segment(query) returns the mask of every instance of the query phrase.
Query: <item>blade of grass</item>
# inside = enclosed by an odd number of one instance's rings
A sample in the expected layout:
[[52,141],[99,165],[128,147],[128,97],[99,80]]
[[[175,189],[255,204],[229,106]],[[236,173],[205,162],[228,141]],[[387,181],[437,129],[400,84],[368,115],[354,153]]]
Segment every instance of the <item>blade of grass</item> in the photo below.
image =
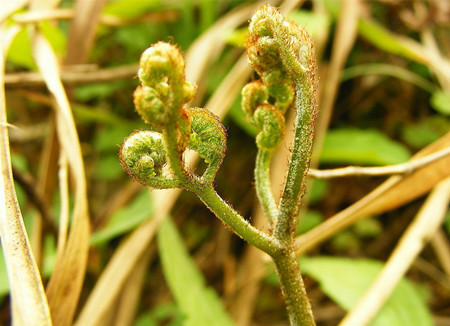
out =
[[438,184],[430,194],[414,220],[405,232],[380,273],[365,294],[358,303],[344,319],[340,325],[343,326],[363,326],[368,325],[389,297],[397,284],[412,264],[419,253],[436,232],[442,223],[445,217],[450,199],[450,178],[448,178]]
[[[265,272],[264,259],[264,253],[253,246],[247,245],[242,259],[238,264],[238,269],[236,277],[236,289],[233,297],[228,301],[230,302],[229,309],[231,315],[236,322],[237,325],[242,326],[251,325],[252,318],[256,308],[258,297],[258,295]],[[255,225],[259,228],[266,227],[266,219],[258,202],[252,211]]]
[[75,3],[75,14],[71,26],[69,34],[67,53],[67,56],[65,60],[65,64],[76,64],[85,62],[95,39],[95,35],[99,21],[101,11],[107,0],[97,0],[93,1],[89,0],[77,0]]
[[122,291],[122,294],[119,299],[118,308],[114,322],[114,326],[132,326],[140,303],[140,298],[146,278],[147,269],[150,261],[153,256],[153,250],[147,250],[139,260],[127,280]]
[[59,63],[49,43],[40,32],[35,32],[33,39],[33,53],[36,63],[44,78],[48,88],[54,98],[56,103],[55,107],[56,111],[58,137],[61,145],[67,156],[68,162],[75,181],[75,196],[72,223],[66,246],[60,260],[56,261],[54,272],[47,287],[47,293],[54,323],[58,325],[70,325],[72,321],[78,301],[82,286],[87,262],[89,230],[89,220],[84,167],[78,136],[68,100],[59,76]]
[[4,62],[9,45],[20,29],[13,28],[8,31],[0,30],[2,48],[0,52],[0,137],[0,164],[2,172],[0,180],[0,222],[0,233],[5,260],[7,268],[11,294],[13,325],[52,325],[50,312],[39,271],[32,252],[16,196],[12,173],[5,99],[4,88]]
[[152,240],[162,219],[168,214],[179,194],[181,190],[167,190],[165,191],[153,191],[149,194],[155,197],[153,200],[156,204],[154,216],[138,228],[126,239],[122,242],[107,265],[89,296],[75,323],[76,326],[93,326],[97,324],[115,301],[123,286],[137,262],[148,247]]

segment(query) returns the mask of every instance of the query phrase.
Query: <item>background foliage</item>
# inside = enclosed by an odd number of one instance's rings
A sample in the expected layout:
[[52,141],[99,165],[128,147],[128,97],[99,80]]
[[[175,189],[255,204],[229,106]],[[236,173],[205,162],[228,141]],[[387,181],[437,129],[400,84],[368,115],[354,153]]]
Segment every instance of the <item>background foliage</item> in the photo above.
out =
[[[19,1],[14,5],[2,7],[2,34],[6,63],[2,80],[6,91],[6,109],[10,144],[2,146],[2,159],[10,150],[16,193],[33,256],[46,290],[46,298],[56,325],[286,325],[287,319],[274,270],[259,253],[226,230],[192,194],[175,191],[149,191],[129,179],[120,166],[117,152],[122,140],[134,130],[145,128],[133,108],[132,93],[137,86],[136,71],[141,52],[161,39],[178,45],[187,58],[187,79],[198,84],[199,92],[193,104],[206,107],[222,117],[228,129],[228,153],[216,179],[218,192],[254,223],[264,229],[252,184],[255,155],[254,131],[246,122],[240,108],[240,88],[252,77],[243,50],[248,19],[263,2],[215,0],[183,1],[146,0],[68,1]],[[427,153],[450,147],[450,7],[448,1],[320,1],[272,2],[291,11],[288,17],[304,25],[315,38],[319,58],[320,112],[312,167],[332,168],[350,165],[378,166],[405,163],[418,151],[440,139],[440,145]],[[336,325],[353,306],[382,268],[424,202],[422,195],[450,174],[448,155],[440,164],[421,170],[413,187],[393,189],[385,201],[340,232],[312,246],[302,264],[318,325]],[[449,212],[421,254],[411,260],[408,271],[372,325],[450,325],[450,217]],[[387,177],[352,177],[311,181],[298,236],[305,233],[359,200],[382,183]],[[9,300],[17,290],[12,282],[8,287],[6,265],[0,258],[0,325],[10,324],[12,305],[19,305],[28,312],[31,307]],[[272,172],[275,186],[281,185],[289,143],[282,145]],[[10,238],[7,207],[6,219],[1,221],[3,250]],[[69,283],[69,295],[58,294]],[[435,179],[426,176],[432,169]],[[65,88],[57,86],[60,77]]]

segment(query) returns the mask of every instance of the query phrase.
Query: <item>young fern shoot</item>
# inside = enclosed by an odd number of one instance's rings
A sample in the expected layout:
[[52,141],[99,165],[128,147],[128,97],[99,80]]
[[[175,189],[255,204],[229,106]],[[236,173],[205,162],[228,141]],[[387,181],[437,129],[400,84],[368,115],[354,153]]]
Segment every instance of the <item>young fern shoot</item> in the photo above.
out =
[[[259,9],[252,18],[249,27],[248,54],[251,64],[262,79],[246,84],[243,90],[242,106],[250,122],[259,129],[256,139],[258,150],[255,174],[257,194],[272,230],[270,234],[262,232],[249,223],[216,193],[213,186],[214,179],[225,155],[226,147],[226,131],[218,117],[204,108],[189,108],[185,105],[194,97],[196,88],[185,81],[184,70],[185,63],[177,47],[163,42],[156,43],[143,53],[138,74],[141,84],[134,93],[134,101],[137,111],[152,130],[139,130],[126,138],[120,150],[120,160],[125,171],[136,181],[155,189],[182,188],[195,193],[212,212],[236,234],[272,257],[278,273],[291,325],[315,325],[295,255],[294,246],[294,233],[310,157],[315,119],[317,112],[315,101],[315,61],[313,44],[310,37],[302,28],[287,20],[273,7],[266,5]],[[285,132],[285,111],[291,107],[296,107],[295,138],[282,197],[278,205],[272,194],[269,177],[270,162],[274,151],[283,139]],[[187,148],[196,151],[208,166],[202,175],[197,175],[186,166],[182,156]]]
[[[249,28],[249,37],[247,46],[250,63],[262,79],[244,86],[242,105],[249,119],[260,131],[256,139],[258,150],[257,163],[255,169],[255,177],[257,193],[266,216],[274,228],[273,235],[281,249],[273,258],[287,304],[291,325],[314,325],[312,314],[294,252],[294,234],[297,223],[300,203],[305,189],[305,181],[310,161],[315,122],[318,109],[316,103],[316,62],[313,42],[309,34],[296,24],[287,20],[274,8],[268,5],[263,7],[252,17]],[[281,199],[278,206],[272,194],[268,172],[273,151],[280,142],[284,134],[284,112],[293,105],[296,111],[295,129],[292,152]]]

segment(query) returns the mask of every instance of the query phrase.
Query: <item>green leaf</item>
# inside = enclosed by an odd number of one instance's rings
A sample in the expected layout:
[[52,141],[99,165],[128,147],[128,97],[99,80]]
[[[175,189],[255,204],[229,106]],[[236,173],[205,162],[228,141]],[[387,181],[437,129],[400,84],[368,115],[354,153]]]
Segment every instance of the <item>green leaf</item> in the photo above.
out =
[[90,240],[90,246],[96,246],[102,244],[133,229],[146,220],[153,214],[153,205],[148,190],[144,189],[136,197],[131,203],[116,212],[110,219],[107,225],[102,229],[91,235]]
[[57,250],[55,238],[51,235],[46,235],[44,238],[44,248],[43,252],[42,273],[45,278],[50,278],[53,272],[56,259]]
[[248,37],[248,27],[243,27],[245,28],[241,28],[235,29],[227,33],[226,37],[225,35],[226,43],[229,45],[244,48]]
[[97,180],[115,180],[123,176],[125,172],[120,164],[118,155],[116,153],[112,155],[105,155],[107,154],[102,155],[95,166],[95,173],[94,175]]
[[329,187],[329,182],[326,180],[316,179],[312,184],[309,195],[309,204],[312,205],[316,204],[320,201],[327,195]]
[[42,21],[39,25],[39,29],[49,42],[56,53],[60,56],[64,57],[67,47],[67,41],[66,36],[58,26],[53,24],[48,21]]
[[154,10],[158,8],[160,4],[160,0],[118,0],[114,1],[109,1],[103,10],[103,14],[108,14],[120,17],[126,19],[132,19],[142,15],[150,11]]
[[299,235],[305,233],[310,230],[319,225],[324,219],[324,217],[322,213],[316,210],[308,209],[304,215],[300,216],[299,223],[297,226],[296,230],[295,235]]
[[410,154],[406,147],[401,144],[387,138],[384,134],[377,130],[364,130],[349,128],[343,128],[329,131],[325,138],[323,150],[320,159],[320,163],[337,164],[376,165],[385,165],[398,164],[406,161],[410,158]]
[[410,146],[416,149],[420,149],[430,144],[440,138],[450,130],[450,118],[440,115],[435,115],[433,116],[428,116],[421,119],[416,123],[406,122],[401,131],[402,140]]
[[448,235],[450,235],[450,211],[448,211],[446,215],[446,218],[444,220],[444,227]]
[[[323,291],[331,298],[343,308],[348,311],[356,304],[382,269],[383,265],[381,262],[367,259],[354,259],[327,257],[316,257],[314,258],[302,258],[300,262],[303,273],[308,275],[318,281]],[[406,325],[411,326],[433,326],[431,314],[414,287],[407,279],[402,279],[398,284],[390,297],[371,324],[371,326],[402,326]]]
[[183,326],[183,318],[182,314],[177,306],[174,303],[171,302],[158,305],[151,310],[144,313],[139,316],[133,326],[156,326],[160,325],[173,326]]
[[28,31],[25,27],[17,34],[10,46],[7,56],[7,61],[15,64],[19,66],[34,70],[37,69],[32,55],[30,39],[29,38]]
[[109,82],[94,83],[87,85],[78,85],[75,90],[75,98],[79,101],[84,102],[94,100],[104,99],[110,96],[114,93],[122,91],[129,86],[129,81],[113,81]]
[[444,115],[450,115],[450,93],[441,90],[433,93],[430,101],[433,108],[438,112]]
[[[80,104],[78,103],[72,103],[72,109],[77,122],[86,123],[101,123],[109,125],[116,127],[128,123],[123,118],[119,116],[107,109],[97,108]],[[132,124],[135,125],[135,123]]]
[[168,284],[180,308],[186,317],[184,325],[189,326],[229,326],[234,325],[224,308],[218,296],[214,290],[206,286],[204,278],[189,255],[177,230],[170,218],[166,218],[160,226],[157,237],[159,250],[165,277]]
[[[32,70],[36,70],[36,67],[31,49],[31,44],[29,36],[29,32],[27,28],[23,28],[16,36],[9,49],[7,56],[7,60],[12,63]],[[66,49],[66,35],[56,26],[47,21],[42,21],[38,26],[40,30],[50,43],[53,49],[58,55],[63,56]]]
[[3,253],[3,249],[0,242],[0,292],[0,303],[2,302],[4,298],[9,292],[10,291],[9,286],[7,271]]
[[136,124],[128,123],[122,125],[101,129],[96,135],[93,142],[95,147],[97,151],[104,152],[110,152],[118,153],[119,147],[123,142],[126,137],[130,135],[133,130],[133,126],[136,127]]
[[322,30],[328,30],[331,23],[331,18],[328,14],[324,12],[316,13],[310,11],[302,10],[298,10],[289,14],[287,17],[303,27],[314,37],[319,35]]

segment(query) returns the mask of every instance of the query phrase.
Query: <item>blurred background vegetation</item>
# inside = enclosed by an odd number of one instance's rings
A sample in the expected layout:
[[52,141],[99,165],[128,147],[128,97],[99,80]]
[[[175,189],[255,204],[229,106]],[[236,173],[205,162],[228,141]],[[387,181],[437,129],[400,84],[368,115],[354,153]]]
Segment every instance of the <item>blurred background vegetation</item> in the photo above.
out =
[[[10,147],[17,196],[36,260],[45,285],[53,275],[55,266],[62,258],[57,253],[58,228],[63,213],[74,221],[78,170],[71,157],[71,148],[64,145],[56,101],[42,77],[45,55],[38,52],[35,40],[36,32],[46,37],[61,65],[61,76],[69,102],[77,132],[86,181],[86,196],[91,229],[87,262],[82,288],[74,292],[76,311],[74,320],[80,325],[230,325],[232,319],[238,325],[287,325],[287,318],[276,278],[272,268],[261,255],[232,234],[189,192],[152,192],[130,180],[119,164],[118,149],[124,138],[137,129],[147,129],[133,108],[132,94],[138,83],[136,76],[139,55],[153,43],[162,40],[178,45],[187,58],[187,80],[198,84],[198,95],[192,105],[204,106],[222,117],[228,132],[228,152],[216,181],[217,192],[244,215],[259,225],[253,178],[255,156],[254,131],[246,122],[240,108],[240,88],[253,77],[244,56],[247,22],[255,10],[265,2],[226,0],[155,0],[62,1],[19,1],[16,10],[3,14],[4,28],[21,27],[7,52],[4,82],[8,122],[15,127],[10,129]],[[288,17],[306,27],[315,38],[318,57],[320,87],[318,100],[320,105],[313,167],[332,168],[350,165],[381,166],[407,162],[416,152],[444,136],[450,129],[450,2],[445,0],[415,1],[348,1],[319,0],[315,1],[268,1],[289,11]],[[419,195],[397,208],[359,221],[308,252],[304,262],[307,287],[318,325],[336,325],[382,267],[425,200]],[[450,258],[449,248],[450,218],[448,214],[437,237],[443,241],[426,247],[414,261],[390,301],[390,308],[373,325],[450,325]],[[304,233],[360,199],[385,180],[384,177],[349,177],[311,182],[305,201],[303,218],[297,234]],[[0,325],[9,325],[11,304],[4,261],[0,258]],[[283,144],[273,170],[275,187],[282,185],[289,144]],[[327,260],[331,256],[353,259]],[[405,324],[404,314],[412,318]]]

